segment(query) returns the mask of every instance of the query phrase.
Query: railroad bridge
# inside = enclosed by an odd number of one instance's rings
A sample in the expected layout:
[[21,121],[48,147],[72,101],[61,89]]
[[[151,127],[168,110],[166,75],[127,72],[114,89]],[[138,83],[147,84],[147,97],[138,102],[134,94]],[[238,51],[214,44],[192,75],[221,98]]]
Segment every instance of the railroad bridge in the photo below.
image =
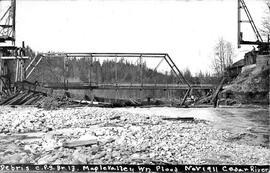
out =
[[[0,56],[1,62],[5,61],[9,62],[13,61],[16,62],[15,75],[13,83],[20,83],[24,85],[30,78],[35,72],[35,68],[36,69],[40,68],[40,62],[45,61],[48,59],[53,59],[62,58],[63,62],[64,70],[62,78],[64,80],[57,82],[46,82],[38,81],[40,86],[45,88],[49,88],[55,90],[70,90],[68,89],[77,90],[91,90],[89,91],[98,90],[113,90],[117,91],[124,90],[138,90],[142,92],[148,90],[165,90],[163,91],[180,90],[185,91],[185,95],[181,100],[182,105],[192,90],[210,90],[215,88],[215,86],[211,84],[191,84],[187,81],[173,61],[170,56],[166,53],[43,53],[35,56],[36,57],[18,56]],[[139,73],[140,83],[132,82],[128,83],[124,82],[118,82],[122,80],[117,80],[117,62],[115,68],[115,74],[116,80],[112,83],[99,83],[92,78],[92,73],[94,73],[93,62],[93,58],[131,58],[135,59],[140,72]],[[145,59],[153,59],[159,62],[154,69],[155,72],[162,62],[165,62],[170,68],[177,80],[173,83],[168,84],[160,83],[148,83],[144,81],[143,63]],[[69,82],[66,74],[69,68],[65,64],[65,59],[70,58],[86,58],[90,59],[89,70],[89,82]]]

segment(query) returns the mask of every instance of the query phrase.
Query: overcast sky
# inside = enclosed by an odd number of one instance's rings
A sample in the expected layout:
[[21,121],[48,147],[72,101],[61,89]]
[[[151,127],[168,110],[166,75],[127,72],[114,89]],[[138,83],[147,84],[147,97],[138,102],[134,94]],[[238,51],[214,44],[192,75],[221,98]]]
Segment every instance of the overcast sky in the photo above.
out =
[[[237,52],[238,56],[235,61],[241,58],[244,52],[253,48],[246,46],[239,50],[237,48],[237,0],[206,0],[204,1],[166,0],[77,0],[33,1],[25,0],[17,0],[17,45],[20,45],[22,40],[36,51],[91,52],[154,52],[168,53],[176,63],[180,70],[189,67],[193,74],[200,71],[211,71],[210,67],[213,56],[213,49],[218,39],[222,37],[233,44]],[[260,27],[262,17],[266,8],[264,0],[245,0],[248,7],[257,27]],[[244,37],[255,40],[252,30],[249,25],[244,32]],[[3,4],[0,8],[4,8]]]

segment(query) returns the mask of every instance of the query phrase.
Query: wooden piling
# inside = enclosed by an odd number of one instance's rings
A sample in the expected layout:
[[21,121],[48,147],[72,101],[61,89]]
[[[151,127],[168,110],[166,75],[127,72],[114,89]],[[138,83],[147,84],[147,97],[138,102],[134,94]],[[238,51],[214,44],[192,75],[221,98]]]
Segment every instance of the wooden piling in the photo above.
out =
[[1,59],[2,55],[2,52],[0,52],[0,95],[3,91],[3,81],[1,79],[2,74],[3,76],[2,70],[3,60]]

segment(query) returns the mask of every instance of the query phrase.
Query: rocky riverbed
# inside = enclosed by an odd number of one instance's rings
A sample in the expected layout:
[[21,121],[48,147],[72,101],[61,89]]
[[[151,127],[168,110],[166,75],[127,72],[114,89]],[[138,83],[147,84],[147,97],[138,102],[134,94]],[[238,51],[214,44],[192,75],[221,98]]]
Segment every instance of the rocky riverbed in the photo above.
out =
[[190,121],[178,120],[163,120],[167,113],[161,114],[149,114],[129,112],[124,109],[84,107],[78,108],[69,108],[54,110],[45,110],[33,107],[19,107],[1,106],[0,111],[0,163],[55,164],[164,164],[269,164],[270,152],[269,148],[256,145],[249,145],[238,141],[241,137],[241,135],[232,134],[224,129],[215,128],[212,120],[196,118]]

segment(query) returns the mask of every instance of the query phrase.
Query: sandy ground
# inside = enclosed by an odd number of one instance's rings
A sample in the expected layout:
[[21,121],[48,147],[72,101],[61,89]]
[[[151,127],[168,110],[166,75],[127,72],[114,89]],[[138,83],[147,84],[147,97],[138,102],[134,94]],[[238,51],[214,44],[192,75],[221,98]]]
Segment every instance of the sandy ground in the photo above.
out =
[[[156,164],[160,163],[191,164],[269,164],[270,151],[268,147],[261,146],[257,143],[253,144],[246,143],[240,140],[248,135],[249,138],[251,133],[247,133],[250,129],[237,133],[233,133],[225,128],[216,128],[217,124],[224,121],[224,110],[222,116],[216,116],[217,112],[222,110],[209,111],[208,109],[190,109],[164,108],[96,108],[92,107],[70,108],[49,111],[32,107],[18,107],[14,108],[7,106],[2,106],[0,109],[0,163],[23,163],[46,164],[104,164],[108,163],[137,164]],[[184,121],[173,121],[163,120],[162,117],[194,117],[195,121],[188,122]],[[232,119],[244,121],[244,117],[240,117]],[[240,114],[242,110],[235,110],[235,114]]]

